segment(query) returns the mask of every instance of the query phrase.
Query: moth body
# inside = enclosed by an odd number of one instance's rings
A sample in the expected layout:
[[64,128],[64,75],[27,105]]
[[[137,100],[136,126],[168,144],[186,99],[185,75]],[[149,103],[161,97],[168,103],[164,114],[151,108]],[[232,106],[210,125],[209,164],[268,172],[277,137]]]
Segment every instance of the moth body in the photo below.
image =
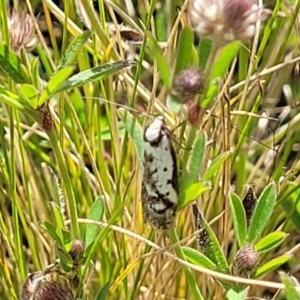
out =
[[143,167],[144,169],[142,187],[142,199],[144,220],[150,223],[154,228],[161,229],[167,229],[171,227],[174,222],[178,201],[178,182],[176,160],[176,156],[171,141],[170,132],[165,123],[162,117],[158,117],[144,130],[144,156]]

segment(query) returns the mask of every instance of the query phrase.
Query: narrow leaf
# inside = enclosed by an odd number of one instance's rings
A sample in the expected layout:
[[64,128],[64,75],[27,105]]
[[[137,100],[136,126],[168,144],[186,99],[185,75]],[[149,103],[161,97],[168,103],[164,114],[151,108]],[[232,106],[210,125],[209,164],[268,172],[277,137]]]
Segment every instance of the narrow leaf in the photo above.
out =
[[169,68],[163,55],[163,53],[156,40],[150,32],[149,31],[146,35],[147,41],[147,45],[148,45],[155,60],[161,76],[161,78],[166,88],[170,89],[172,84],[171,80],[171,77]]
[[2,69],[11,79],[17,83],[26,83],[26,77],[23,72],[22,68],[21,61],[17,55],[12,51],[4,44],[0,43],[0,65]]
[[41,95],[38,101],[38,106],[40,106],[45,102],[51,98],[60,87],[61,86],[65,83],[68,78],[70,77],[74,70],[74,67],[64,67],[66,68],[60,70],[54,74],[53,74]]
[[178,45],[177,50],[178,48],[177,57],[177,61],[175,70],[175,74],[176,74],[185,68],[186,68],[190,60],[193,40],[193,32],[192,32],[190,27],[185,27],[181,30]]
[[289,261],[292,257],[291,255],[283,255],[281,256],[276,258],[270,261],[258,268],[253,277],[256,278],[257,278],[263,275],[276,269]]
[[207,183],[208,182],[197,182],[192,184],[183,192],[184,194],[182,200],[182,202],[180,198],[179,206],[178,204],[178,209],[180,209],[182,208],[199,197],[202,194],[210,188]]
[[199,181],[199,176],[202,169],[203,162],[205,154],[205,147],[207,138],[205,134],[205,133],[198,138],[193,147],[192,153],[189,165],[189,172],[185,174],[182,176],[182,180],[180,184],[180,191],[184,192],[190,185],[194,183]]
[[196,250],[189,247],[182,247],[182,249],[184,253],[187,260],[192,263],[196,265],[204,267],[210,270],[217,270],[217,267],[215,263],[213,262],[206,256],[202,253]]
[[203,217],[202,223],[203,221],[203,225],[205,228],[209,237],[210,243],[209,248],[206,254],[216,265],[217,263],[218,270],[224,273],[228,274],[230,273],[226,258],[225,257],[221,247],[213,231],[210,227],[209,225]]
[[78,54],[82,49],[85,43],[89,38],[91,36],[91,32],[89,31],[84,31],[81,35],[77,36],[68,47],[63,56],[57,68],[59,70],[64,68],[64,67],[72,65],[76,60],[78,56]]
[[95,299],[96,300],[105,300],[108,294],[111,284],[111,282],[107,282],[101,289]]
[[276,188],[274,183],[270,183],[262,192],[258,200],[257,204],[253,213],[253,215],[250,226],[248,235],[247,240],[250,243],[254,243],[263,230],[271,215],[276,202]]
[[275,247],[276,247],[282,243],[285,239],[287,236],[287,234],[283,232],[273,232],[264,237],[259,241],[257,243],[255,246],[256,251],[261,252],[268,251]]
[[135,64],[136,63],[132,60],[126,60],[122,61],[110,63],[109,63],[90,69],[81,72],[73,76],[66,81],[61,85],[57,91],[58,92],[66,91],[67,90],[73,88],[78,87],[90,82],[101,79],[108,76],[116,73],[122,69],[131,66]]
[[36,88],[35,87],[35,86],[28,84],[22,84],[18,89],[23,99],[25,99],[30,105],[33,109],[35,109],[39,106],[37,104],[38,102],[38,93]]
[[42,222],[40,226],[41,226],[41,228],[45,230],[52,238],[57,244],[59,247],[63,248],[64,242],[63,244],[63,240],[56,232],[56,227],[52,224],[46,221],[44,222]]
[[[104,203],[102,198],[99,198],[94,201],[89,214],[88,217],[89,220],[100,221],[102,219],[104,211]],[[85,247],[88,248],[88,247],[94,240],[99,230],[99,226],[95,224],[86,224],[84,239]]]
[[213,44],[211,40],[207,38],[201,38],[198,48],[199,63],[199,67],[203,69],[205,69],[206,64],[208,60],[212,48],[212,44]]
[[230,204],[235,232],[236,237],[240,248],[244,246],[245,241],[246,237],[246,218],[244,209],[242,203],[241,199],[235,194],[230,195]]
[[206,94],[206,96],[201,103],[201,107],[205,108],[210,105],[211,101],[213,101],[214,98],[217,92],[219,83],[222,78],[223,78],[231,63],[234,58],[239,50],[242,44],[241,42],[237,41],[238,42],[231,43],[228,45],[222,48],[222,49],[218,54],[218,56],[215,62],[214,61],[214,66],[211,73],[210,80],[210,85]]
[[119,109],[119,113],[120,117],[122,120],[126,129],[133,141],[136,152],[136,154],[140,162],[141,166],[143,165],[143,140],[144,142],[143,135],[144,135],[143,130],[141,126],[131,114],[123,109]]
[[204,175],[204,179],[206,180],[210,180],[221,167],[222,165],[225,161],[232,153],[231,151],[228,151],[221,154],[213,160],[211,164],[207,170]]

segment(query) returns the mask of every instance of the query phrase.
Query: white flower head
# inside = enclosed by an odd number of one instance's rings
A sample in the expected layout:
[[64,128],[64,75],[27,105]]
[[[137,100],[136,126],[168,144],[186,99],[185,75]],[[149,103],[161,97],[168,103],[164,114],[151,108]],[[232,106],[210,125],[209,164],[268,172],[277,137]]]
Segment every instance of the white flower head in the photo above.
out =
[[191,0],[189,7],[189,19],[194,31],[201,36],[209,36],[216,42],[219,44],[224,44],[236,40],[244,40],[253,37],[255,33],[256,22],[262,17],[262,7],[255,4],[250,0]]
[[32,18],[28,13],[24,11],[22,12],[18,12],[14,10],[8,22],[8,27],[10,34],[10,44],[12,48],[15,52],[19,53],[20,49],[23,48],[29,52],[33,50],[37,45],[39,41],[35,33],[35,29]]

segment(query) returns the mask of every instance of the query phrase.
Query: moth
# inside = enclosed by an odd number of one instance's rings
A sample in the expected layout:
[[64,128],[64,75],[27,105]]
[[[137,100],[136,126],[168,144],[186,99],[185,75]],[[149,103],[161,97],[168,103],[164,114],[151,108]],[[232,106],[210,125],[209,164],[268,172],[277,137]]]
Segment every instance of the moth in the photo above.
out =
[[175,219],[179,195],[178,188],[178,180],[176,158],[175,152],[171,142],[171,132],[166,126],[163,117],[157,117],[153,122],[146,127],[144,131],[143,170],[142,193],[142,199],[143,215],[144,221],[149,222],[155,229],[167,229],[171,227]]

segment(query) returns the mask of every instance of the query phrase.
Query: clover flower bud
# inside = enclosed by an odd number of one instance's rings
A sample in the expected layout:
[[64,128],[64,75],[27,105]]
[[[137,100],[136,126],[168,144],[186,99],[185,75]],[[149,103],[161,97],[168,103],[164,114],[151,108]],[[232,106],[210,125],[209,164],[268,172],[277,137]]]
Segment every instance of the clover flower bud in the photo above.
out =
[[188,99],[202,92],[203,90],[203,76],[202,72],[199,68],[195,67],[188,67],[180,72],[176,75],[175,75],[173,79],[172,86],[174,91],[178,97],[182,98],[182,102],[184,103],[186,99]]
[[39,41],[35,33],[35,29],[34,24],[32,18],[28,13],[24,11],[22,12],[18,12],[14,10],[8,22],[8,26],[10,35],[10,42],[11,48],[17,53],[21,52],[20,51],[22,47],[28,52],[32,51],[37,45]]
[[246,245],[237,252],[234,258],[234,265],[240,273],[248,274],[248,275],[256,269],[259,261],[259,255],[257,251],[255,249],[253,245]]
[[255,33],[256,22],[262,18],[262,7],[255,4],[250,0],[191,0],[189,7],[189,19],[194,31],[201,36],[210,36],[214,41],[220,45],[222,45],[235,40],[244,40],[253,37]]
[[71,257],[74,262],[75,265],[80,263],[81,259],[82,259],[85,248],[83,241],[79,240],[73,240],[70,252],[69,253]]

